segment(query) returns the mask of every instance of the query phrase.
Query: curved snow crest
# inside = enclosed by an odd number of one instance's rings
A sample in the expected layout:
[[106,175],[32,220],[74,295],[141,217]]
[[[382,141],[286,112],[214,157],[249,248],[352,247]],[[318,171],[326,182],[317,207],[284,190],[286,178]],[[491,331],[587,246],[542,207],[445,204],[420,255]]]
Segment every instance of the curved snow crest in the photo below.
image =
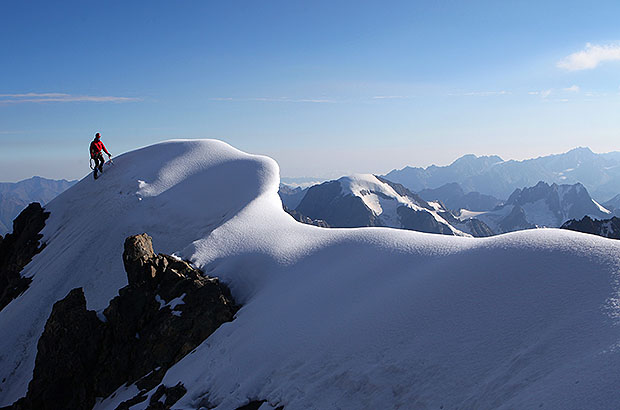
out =
[[54,303],[66,296],[72,288],[84,287],[89,309],[102,310],[127,282],[122,261],[123,243],[127,236],[145,232],[152,236],[156,251],[171,254],[180,251],[194,241],[205,237],[254,201],[263,198],[281,207],[278,196],[279,170],[277,163],[272,158],[244,153],[223,142],[215,140],[172,140],[135,150],[115,157],[112,165],[106,165],[103,174],[96,181],[90,174],[45,206],[51,213],[42,234],[46,247],[21,273],[34,279],[30,288],[0,312],[0,328],[3,334],[0,345],[0,406],[10,404],[25,394],[34,366],[37,342]]
[[270,191],[279,184],[279,168],[276,162],[269,157],[249,154],[241,151],[219,140],[170,140],[134,151],[130,154],[144,158],[159,160],[159,153],[166,149],[169,159],[158,167],[154,168],[157,176],[152,181],[141,184],[138,195],[143,196],[156,196],[181,183],[192,184],[188,179],[199,174],[210,186],[203,185],[203,189],[218,187],[227,189],[225,202],[231,200],[231,194],[237,194],[234,184],[243,183],[244,188],[248,189],[247,198],[252,199]]

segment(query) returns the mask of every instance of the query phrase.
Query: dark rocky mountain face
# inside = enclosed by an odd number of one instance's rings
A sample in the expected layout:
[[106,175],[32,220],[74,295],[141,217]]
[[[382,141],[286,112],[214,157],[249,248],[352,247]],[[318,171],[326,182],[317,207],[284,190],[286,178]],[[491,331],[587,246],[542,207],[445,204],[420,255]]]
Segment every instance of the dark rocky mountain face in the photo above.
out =
[[449,224],[461,230],[469,233],[475,237],[487,237],[492,236],[496,234],[487,224],[480,220],[475,218],[471,218],[460,220],[453,215],[451,211],[447,210],[437,212],[449,223]]
[[605,237],[613,239],[620,239],[620,218],[616,217],[613,217],[609,219],[601,220],[593,219],[588,216],[586,216],[579,220],[571,219],[563,224],[561,228]]
[[498,156],[480,157],[467,155],[458,159],[448,166],[420,168],[406,167],[400,170],[393,170],[385,176],[389,179],[402,184],[412,190],[435,189],[447,183],[458,182],[466,193],[474,191],[500,198],[506,198],[515,189],[525,186],[531,186],[540,181],[559,184],[569,184],[582,183],[597,198],[609,198],[620,192],[620,153],[595,154],[589,148],[577,148],[562,154],[552,155],[521,161],[502,161]]
[[32,279],[21,276],[21,270],[32,260],[33,256],[40,252],[45,246],[39,242],[42,237],[40,233],[44,227],[46,220],[49,216],[49,212],[44,211],[39,203],[32,203],[22,211],[13,223],[13,232],[0,240],[0,310],[26,290]]
[[528,221],[527,216],[525,212],[521,206],[515,204],[509,214],[499,222],[499,232],[510,232],[520,230],[528,229],[536,227],[536,225]]
[[315,220],[324,220],[330,227],[350,227],[379,226],[378,219],[359,197],[352,195],[342,195],[342,185],[337,181],[329,181],[309,188],[303,199],[295,210],[305,216]]
[[52,180],[39,177],[35,177],[15,183],[0,183],[0,235],[10,231],[11,222],[29,203],[36,202],[45,204],[76,183],[78,181],[56,180]]
[[165,386],[160,384],[165,372],[175,363],[188,354],[218,328],[221,324],[232,320],[237,309],[228,289],[215,278],[208,277],[185,262],[167,255],[154,254],[150,236],[144,234],[126,238],[123,259],[129,282],[110,303],[101,316],[86,309],[86,302],[82,288],[73,289],[66,297],[55,304],[39,341],[33,377],[26,396],[15,403],[12,409],[90,409],[94,406],[96,397],[107,397],[122,385],[136,382],[140,392],[117,408],[126,409],[147,399],[146,393],[157,388],[148,405],[148,409],[169,409],[185,392],[183,385]]
[[501,204],[502,201],[490,195],[485,195],[478,192],[473,192],[465,193],[461,186],[457,183],[449,183],[435,189],[424,189],[417,194],[426,201],[433,201],[440,200],[448,209],[453,210],[467,209],[473,211],[479,211],[490,210]]
[[488,237],[492,236],[496,234],[487,224],[480,220],[475,218],[470,218],[460,222],[468,227],[467,231],[473,235],[471,236],[478,237]]
[[433,233],[448,235],[453,235],[452,230],[447,225],[439,223],[429,212],[421,211],[417,211],[404,206],[397,207],[397,212],[400,217],[403,229],[415,230],[420,232]]

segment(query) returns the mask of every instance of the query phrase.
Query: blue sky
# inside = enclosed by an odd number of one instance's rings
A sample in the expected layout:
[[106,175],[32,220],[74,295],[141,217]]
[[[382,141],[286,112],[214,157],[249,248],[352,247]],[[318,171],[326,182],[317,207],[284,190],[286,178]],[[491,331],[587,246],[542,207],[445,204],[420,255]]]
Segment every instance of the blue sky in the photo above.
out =
[[219,138],[245,151],[270,155],[280,163],[283,176],[335,177],[352,172],[384,172],[407,165],[447,164],[462,154],[497,154],[507,159],[519,159],[565,151],[576,146],[589,146],[596,152],[618,150],[620,127],[620,36],[619,2],[521,1],[438,1],[428,2],[400,1],[286,1],[96,1],[54,2],[0,1],[0,181],[13,181],[36,175],[54,178],[80,178],[88,172],[88,144],[97,130],[113,155],[169,138]]

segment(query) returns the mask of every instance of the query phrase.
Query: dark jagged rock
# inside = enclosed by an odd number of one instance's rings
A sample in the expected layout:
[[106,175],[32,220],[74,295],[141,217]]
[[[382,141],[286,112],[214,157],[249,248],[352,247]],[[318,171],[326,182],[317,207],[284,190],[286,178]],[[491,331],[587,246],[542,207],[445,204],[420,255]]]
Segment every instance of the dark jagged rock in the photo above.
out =
[[129,410],[134,406],[147,400],[148,398],[146,393],[148,392],[144,391],[141,391],[140,393],[130,399],[127,400],[122,402],[117,406],[115,410]]
[[616,217],[612,217],[611,219],[599,220],[590,218],[589,216],[586,216],[580,220],[570,220],[564,223],[560,228],[597,235],[613,239],[620,239],[620,218]]
[[96,312],[86,310],[86,302],[82,288],[74,289],[63,299],[55,303],[39,342],[33,378],[29,385],[28,394],[14,405],[14,409],[39,409],[43,410],[63,408],[79,409],[84,408],[86,403],[94,403],[92,393],[95,389],[94,380],[89,376],[96,373],[98,351],[104,336],[104,324],[97,317]]
[[[146,410],[169,410],[178,400],[184,396],[187,391],[185,387],[180,383],[170,388],[164,385],[160,385],[157,389],[151,396]],[[135,405],[146,401],[148,398],[146,394],[147,391],[141,391],[139,394],[132,398],[123,402],[117,406],[116,410],[130,410]]]
[[247,404],[237,408],[236,410],[258,410],[265,402],[265,400],[254,400],[256,401],[252,401]]
[[25,278],[21,276],[21,271],[31,261],[33,257],[43,249],[45,245],[39,242],[42,237],[41,232],[50,213],[45,211],[40,204],[35,202],[26,207],[13,222],[13,233],[6,235],[0,242],[0,310],[25,291],[31,282],[31,278]]
[[[255,401],[251,401],[247,404],[237,408],[236,410],[258,410],[263,404],[267,402],[266,400],[253,400]],[[284,406],[279,406],[274,409],[275,410],[284,410]]]
[[[167,369],[195,348],[225,322],[232,320],[237,309],[228,289],[215,278],[207,277],[184,261],[166,255],[154,253],[150,236],[143,234],[126,239],[123,258],[129,282],[103,311],[104,321],[93,311],[88,311],[82,288],[74,289],[62,300],[55,304],[39,342],[33,379],[30,383],[27,395],[14,404],[13,409],[91,409],[97,397],[107,397],[123,384],[136,382],[141,392],[120,405],[119,410],[146,400],[146,393],[159,385]],[[182,384],[173,387],[159,386],[154,397],[159,392],[158,398],[149,402],[149,409],[168,409],[186,392]],[[162,402],[158,400],[165,394],[167,398]]]
[[149,405],[145,410],[169,410],[173,404],[174,404],[183,396],[184,396],[187,390],[181,383],[179,383],[173,387],[168,387],[161,384],[152,396],[150,400]]
[[324,221],[319,219],[312,219],[306,216],[295,210],[293,210],[283,205],[284,210],[296,220],[302,223],[322,227],[327,228],[331,227]]

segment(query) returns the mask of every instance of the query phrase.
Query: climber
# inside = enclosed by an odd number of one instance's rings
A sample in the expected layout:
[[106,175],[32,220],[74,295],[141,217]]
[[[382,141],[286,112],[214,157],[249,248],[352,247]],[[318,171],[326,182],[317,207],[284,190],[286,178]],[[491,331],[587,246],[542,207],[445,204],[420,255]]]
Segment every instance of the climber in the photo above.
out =
[[108,151],[103,143],[100,139],[101,133],[97,132],[94,139],[90,145],[90,152],[91,160],[95,160],[94,173],[94,177],[96,180],[98,176],[98,172],[103,172],[103,166],[105,162],[102,151],[104,151],[108,155],[108,159],[110,159],[111,155]]

